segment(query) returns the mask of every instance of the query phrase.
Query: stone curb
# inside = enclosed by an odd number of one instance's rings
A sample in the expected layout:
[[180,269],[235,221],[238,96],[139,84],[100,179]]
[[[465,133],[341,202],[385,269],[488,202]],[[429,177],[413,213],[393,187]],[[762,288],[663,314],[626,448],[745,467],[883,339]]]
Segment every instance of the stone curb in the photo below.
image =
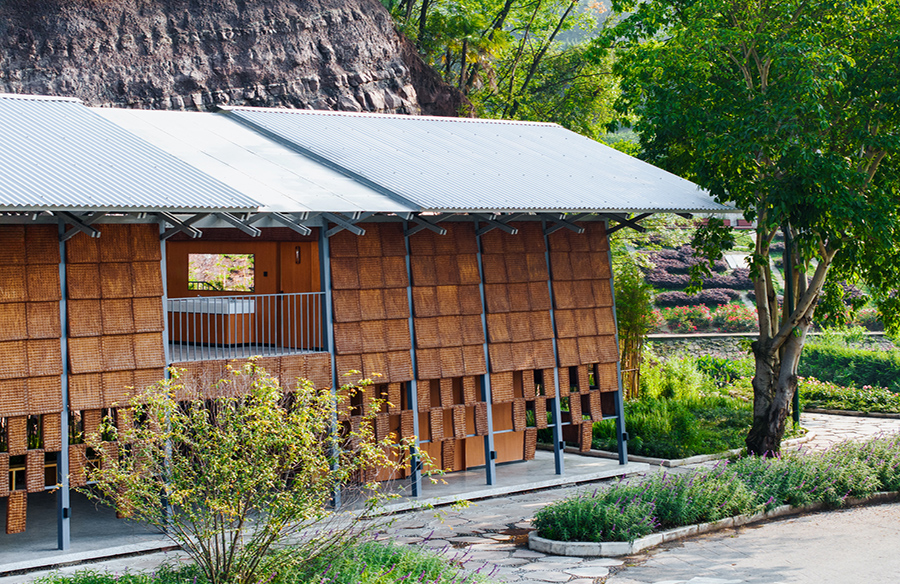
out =
[[808,408],[803,410],[806,413],[810,413],[859,417],[883,418],[890,419],[900,419],[900,413],[880,412],[866,412],[843,410],[837,410],[813,408]]
[[[749,515],[741,515],[723,519],[713,522],[684,526],[648,535],[630,542],[564,542],[538,537],[536,531],[529,532],[528,545],[531,550],[554,555],[584,557],[614,557],[630,555],[661,544],[682,539],[696,535],[783,517],[821,510],[827,508],[823,502],[797,507],[782,505],[771,510]],[[847,498],[844,507],[888,502],[900,499],[900,491],[879,492],[863,499]]]
[[[698,455],[681,459],[666,459],[633,455],[628,455],[628,461],[643,463],[670,468],[703,463],[738,455],[742,453],[744,449],[734,449],[705,455]],[[617,459],[619,454],[610,451],[594,450],[583,452],[573,447],[567,447],[564,452],[602,458]],[[783,441],[781,446],[792,447],[807,443],[816,437],[815,432],[808,430],[804,436],[797,438]]]
[[22,574],[37,570],[52,570],[74,565],[97,562],[125,557],[164,552],[178,551],[180,547],[169,540],[163,541],[153,541],[80,552],[64,553],[51,557],[5,564],[0,567],[0,577],[4,577]]

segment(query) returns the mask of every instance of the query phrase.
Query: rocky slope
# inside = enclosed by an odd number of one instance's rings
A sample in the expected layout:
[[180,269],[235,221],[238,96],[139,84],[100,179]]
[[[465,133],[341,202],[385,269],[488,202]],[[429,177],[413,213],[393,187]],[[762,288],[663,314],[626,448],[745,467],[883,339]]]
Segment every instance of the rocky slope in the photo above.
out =
[[218,104],[272,106],[351,111],[372,111],[456,116],[465,100],[456,90],[443,84],[438,76],[420,60],[408,41],[396,33],[389,15],[377,0],[1,0],[0,5],[0,92],[76,96],[90,105],[166,109],[209,109]]

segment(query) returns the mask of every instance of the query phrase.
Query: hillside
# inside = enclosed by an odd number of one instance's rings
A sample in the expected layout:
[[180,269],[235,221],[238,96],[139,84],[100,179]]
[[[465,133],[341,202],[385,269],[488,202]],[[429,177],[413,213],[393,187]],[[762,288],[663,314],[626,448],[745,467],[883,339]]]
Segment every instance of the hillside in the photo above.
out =
[[10,0],[0,3],[0,92],[77,96],[90,105],[166,109],[209,109],[216,104],[275,106],[348,111],[369,111],[456,116],[464,99],[456,90],[447,86],[418,57],[409,42],[395,32],[389,15],[376,0],[41,0]]

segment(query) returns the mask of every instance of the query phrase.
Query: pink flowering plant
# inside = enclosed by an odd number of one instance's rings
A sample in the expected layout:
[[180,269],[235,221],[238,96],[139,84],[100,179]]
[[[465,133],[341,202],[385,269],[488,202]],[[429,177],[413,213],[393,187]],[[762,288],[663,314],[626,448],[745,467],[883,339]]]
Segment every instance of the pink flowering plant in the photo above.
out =
[[713,312],[713,325],[723,332],[750,332],[754,331],[758,328],[756,311],[742,304],[725,304],[717,307]]

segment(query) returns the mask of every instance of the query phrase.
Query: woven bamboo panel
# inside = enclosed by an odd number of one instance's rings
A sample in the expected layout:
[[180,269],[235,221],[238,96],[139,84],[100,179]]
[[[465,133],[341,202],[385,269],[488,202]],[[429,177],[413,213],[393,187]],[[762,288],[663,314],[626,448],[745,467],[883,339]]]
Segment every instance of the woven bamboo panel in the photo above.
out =
[[593,271],[593,277],[600,279],[610,279],[611,272],[608,255],[607,253],[593,253],[591,259]]
[[469,376],[480,375],[487,373],[487,368],[485,358],[484,350],[482,345],[471,345],[462,347],[464,363],[465,375]]
[[477,256],[473,254],[457,255],[456,260],[460,285],[476,285],[480,283],[480,278],[478,269]]
[[475,403],[475,431],[476,435],[481,436],[487,435],[488,431],[488,425],[487,404],[484,402]]
[[461,309],[459,291],[459,287],[455,285],[442,285],[435,288],[437,307],[437,311],[439,315],[451,316],[460,315]]
[[592,308],[595,304],[590,280],[580,280],[571,282],[573,297],[573,308]]
[[367,257],[359,259],[359,274],[360,288],[365,289],[384,288],[385,286],[383,263],[380,257]]
[[[105,263],[99,265],[100,290],[102,298],[130,298],[136,295],[133,286],[132,263]],[[158,264],[154,264],[158,276],[159,268]],[[141,294],[141,296],[151,296],[155,294]]]
[[544,396],[548,398],[552,398],[556,397],[555,368],[545,368],[542,372]]
[[479,315],[483,312],[482,308],[481,297],[479,286],[462,286],[458,287],[458,293],[460,308],[460,314],[467,315]]
[[508,282],[513,283],[524,283],[531,280],[529,268],[526,258],[509,255],[504,255]]
[[383,320],[385,317],[385,310],[384,295],[382,289],[366,289],[360,291],[360,314],[362,320]]
[[410,266],[413,286],[435,286],[437,283],[437,279],[434,256],[414,256],[410,258]]
[[101,296],[101,286],[99,264],[76,264],[67,266],[67,279],[66,277],[68,297],[70,300],[87,299],[99,299]]
[[586,393],[590,390],[589,377],[589,365],[582,365],[577,367],[578,373],[578,387],[580,393]]
[[432,442],[442,440],[444,437],[443,419],[444,417],[442,408],[432,408],[428,413],[429,425],[429,429]]
[[574,279],[573,275],[572,266],[570,262],[568,253],[556,252],[551,252],[550,257],[550,263],[554,284],[558,281],[566,281]]
[[439,286],[457,286],[461,283],[460,278],[459,270],[456,257],[451,255],[443,255],[434,257],[435,275],[435,283]]
[[480,236],[482,248],[485,254],[502,254],[504,249],[502,235],[501,231],[494,229]]
[[[144,369],[133,371],[133,386],[137,393],[143,392],[146,388],[154,385],[165,377],[165,368],[153,368],[149,369]],[[106,392],[106,387],[104,387],[104,392]]]
[[532,339],[537,340],[548,340],[553,338],[554,332],[551,317],[549,311],[532,311],[529,316],[531,327],[531,331]]
[[25,341],[9,341],[0,343],[0,379],[20,378],[27,375],[27,354]]
[[149,297],[147,298],[136,298],[132,300],[132,305],[134,325],[134,331],[139,333],[146,332],[159,332],[164,330],[164,318],[162,300],[158,297]]
[[360,289],[359,264],[359,260],[354,257],[335,257],[331,259],[332,287],[335,289],[341,289],[356,290]]
[[513,401],[513,431],[524,431],[527,424],[526,412],[527,408],[526,400],[520,398]]
[[529,300],[530,309],[534,311],[549,311],[552,307],[549,288],[545,280],[541,282],[532,282],[527,284],[528,288]]
[[597,332],[597,328],[593,309],[578,309],[574,311],[575,313],[575,319],[577,335],[578,337],[596,336]]
[[417,384],[417,393],[416,397],[417,403],[417,410],[420,412],[426,412],[430,410],[432,406],[438,407],[438,404],[431,404],[430,380],[425,382]]
[[6,453],[0,453],[0,497],[4,497],[8,496],[10,487],[9,480],[9,455]]
[[457,440],[446,440],[441,442],[441,449],[442,469],[449,471],[453,471],[456,467],[457,445]]
[[383,273],[383,280],[385,288],[404,288],[408,286],[409,280],[407,275],[405,258],[401,256],[385,257],[381,258]]
[[385,316],[386,319],[407,319],[410,315],[406,288],[395,288],[393,289],[386,289],[382,291],[384,300]]
[[600,421],[603,416],[602,408],[601,393],[597,390],[593,390],[589,392],[590,406],[590,416],[593,421]]
[[481,316],[469,315],[460,317],[462,332],[462,345],[482,345],[484,342],[484,330],[482,325]]
[[533,339],[532,328],[532,312],[522,312],[520,313],[509,313],[509,328],[511,341],[516,342],[529,341]]
[[559,358],[559,365],[563,367],[573,366],[580,364],[577,340],[573,338],[569,339],[563,339],[557,340],[557,347]]
[[593,280],[591,283],[595,306],[602,307],[612,307],[612,294],[610,280],[605,279],[603,280]]
[[388,381],[395,383],[409,381],[413,379],[411,355],[408,350],[390,352],[387,354],[389,373]]
[[[26,304],[27,318],[24,319],[27,329],[28,338],[33,339],[58,339],[61,335],[59,303],[55,302],[30,302]],[[0,309],[5,306],[17,306],[17,304],[9,305],[0,304]],[[0,323],[9,322],[5,319],[0,319]],[[21,326],[17,327],[21,333]]]
[[357,354],[362,352],[362,339],[360,329],[360,323],[356,322],[348,323],[335,323],[333,328],[334,336],[335,348],[338,355],[353,354]]
[[510,312],[510,301],[507,284],[489,284],[485,286],[485,300],[487,312],[491,313]]
[[470,405],[480,400],[480,395],[478,379],[472,376],[467,376],[462,378],[463,396],[463,404]]
[[27,394],[25,385],[26,379],[11,379],[9,380],[0,380],[0,418],[4,417],[24,415],[28,413]]
[[357,245],[359,237],[350,231],[342,230],[329,238],[329,244],[330,254],[332,258],[345,257],[359,257],[359,253]]
[[57,412],[62,411],[62,398],[61,377],[57,375],[56,376],[40,377],[31,377],[26,380],[28,403],[28,413],[33,415]]
[[600,337],[596,337],[597,351],[597,358],[596,362],[603,363],[612,363],[618,361],[619,356],[618,351],[618,347],[616,343],[614,334]]
[[9,456],[16,456],[23,455],[27,452],[28,444],[28,440],[27,417],[23,416],[7,417],[7,445]]
[[545,369],[554,367],[556,363],[556,358],[553,349],[553,344],[551,340],[541,340],[533,342],[534,360],[534,369]]
[[524,460],[533,460],[535,457],[537,441],[537,428],[528,428],[525,430],[524,443]]
[[489,353],[491,370],[497,372],[512,371],[514,367],[511,345],[507,343],[489,344]]
[[20,265],[25,263],[26,252],[25,235],[25,225],[4,225],[2,230],[0,230],[0,265]]
[[523,397],[529,400],[533,400],[536,394],[536,390],[534,374],[534,370],[532,369],[522,370]]
[[586,252],[590,251],[590,238],[584,233],[579,234],[574,232],[569,232],[569,243],[572,252]]
[[83,233],[78,233],[66,243],[66,260],[67,264],[99,263],[100,259],[99,244],[99,239],[91,237]]
[[567,281],[553,280],[554,303],[556,310],[561,310],[572,309],[576,307],[573,284],[573,282]]
[[415,317],[420,318],[424,318],[438,316],[439,313],[435,288],[427,285],[422,287],[413,287],[412,291],[413,301],[413,309]]
[[390,433],[390,415],[385,413],[375,415],[375,439],[378,441],[385,440]]
[[59,301],[61,297],[61,287],[59,277],[59,269],[57,265],[28,265],[26,271],[28,300],[33,302],[52,301]]
[[24,266],[19,265],[17,266],[0,266],[0,282],[4,283],[0,291],[0,302],[22,302],[28,300],[28,291],[26,287],[26,271]]
[[382,255],[385,257],[393,257],[398,256],[402,257],[406,255],[406,248],[402,223],[386,223],[384,224],[378,224],[378,229],[381,241]]
[[440,349],[441,373],[441,377],[448,378],[457,377],[461,377],[466,374],[463,351],[461,347],[445,347]]
[[[0,304],[0,341],[5,341],[22,340],[28,337],[27,331],[22,327],[22,323],[29,324],[26,318],[26,303],[20,302],[13,303],[4,303]],[[35,305],[40,306],[46,304],[54,305],[52,303],[41,303]]]
[[530,302],[529,287],[529,283],[511,283],[507,286],[509,301],[509,312],[523,312],[531,310]]
[[591,450],[592,444],[592,429],[593,425],[589,422],[586,422],[581,425],[581,439],[579,443],[580,451],[583,452],[587,452]]
[[558,371],[559,379],[559,385],[561,397],[566,397],[570,394],[572,385],[570,377],[569,368],[567,367],[560,367]]
[[538,396],[534,403],[535,420],[536,428],[542,429],[548,427],[547,412],[547,403],[545,397]]
[[288,388],[295,388],[298,378],[308,379],[307,365],[307,360],[305,355],[286,355],[281,357],[281,375],[284,385]]
[[433,238],[434,246],[434,254],[438,256],[456,255],[457,253],[456,238],[452,232],[449,231],[443,235],[436,234]]
[[604,392],[617,391],[618,389],[618,376],[617,365],[614,361],[610,363],[605,363],[597,364],[595,369],[597,377],[597,380],[600,391]]
[[435,255],[435,244],[434,242],[435,234],[429,230],[425,229],[409,237],[410,253],[413,256],[431,256]]
[[327,353],[311,354],[306,356],[306,365],[307,377],[317,389],[324,389],[332,387],[332,377],[331,356]]
[[530,340],[523,342],[519,342],[510,344],[512,354],[513,368],[518,371],[525,369],[534,369],[534,357],[533,344]]
[[595,308],[594,311],[595,321],[597,325],[597,335],[610,335],[615,334],[616,330],[615,320],[612,309],[609,307],[602,307],[600,308]]
[[390,383],[387,387],[387,394],[386,396],[388,411],[392,415],[401,413],[400,412],[402,401],[402,391],[403,387],[401,383]]
[[108,407],[127,406],[134,393],[135,382],[134,373],[131,371],[119,371],[115,372],[107,372],[101,374],[101,380],[103,391],[103,398],[102,403],[104,407]]
[[164,341],[161,333],[142,333],[133,335],[134,357],[134,369],[145,369],[165,366]]
[[102,332],[101,303],[99,299],[83,299],[81,300],[69,300],[67,304],[69,337],[85,337],[100,336]]
[[492,253],[486,253],[481,256],[483,269],[484,280],[485,284],[499,284],[508,282],[506,258],[502,254]]
[[357,237],[357,247],[359,257],[369,258],[382,256],[382,242],[378,224],[367,224],[365,234]]
[[453,407],[453,434],[456,439],[462,439],[466,437],[467,413],[467,408],[463,405],[457,405]]
[[86,485],[86,472],[88,464],[86,453],[86,444],[69,445],[69,481],[71,487],[81,487]]
[[448,235],[452,234],[456,242],[457,253],[461,255],[468,254],[475,254],[479,251],[473,223],[449,223],[445,225],[448,230]]
[[441,366],[440,349],[421,349],[417,351],[417,379],[437,379],[441,377]]
[[408,319],[396,319],[383,321],[384,325],[386,348],[389,351],[410,350],[411,344]]
[[86,410],[82,412],[83,431],[86,439],[99,433],[99,429],[102,417],[101,414],[101,410]]
[[382,379],[389,374],[387,358],[385,353],[380,352],[378,353],[367,353],[362,356],[363,362],[363,372],[366,377],[377,381]]
[[509,313],[500,313],[498,314],[488,314],[486,318],[487,320],[488,335],[490,343],[505,343],[511,340],[509,325]]
[[44,490],[44,450],[29,450],[26,454],[25,468],[26,482],[26,490],[30,493],[40,492]]
[[574,252],[567,255],[568,256],[572,271],[572,280],[582,280],[594,278],[590,253],[580,252]]
[[359,290],[332,290],[333,308],[335,322],[355,322],[361,320]]
[[61,347],[59,339],[45,339],[43,340],[32,340],[26,341],[26,350],[28,365],[27,371],[29,376],[38,377],[36,376],[58,375],[62,373]]
[[415,435],[414,424],[414,418],[416,413],[410,410],[405,410],[400,413],[400,432],[402,438],[408,438]]
[[502,372],[500,373],[492,373],[490,377],[492,403],[503,403],[513,401],[514,397],[513,374],[510,372]]
[[569,394],[569,410],[571,417],[572,424],[581,424],[583,420],[582,403],[580,394]]
[[361,372],[363,368],[362,361],[362,357],[359,355],[337,355],[335,359],[339,385],[345,383],[348,378],[344,375],[351,371],[357,371]]
[[462,333],[460,317],[456,316],[442,316],[437,319],[439,337],[441,342],[442,347],[462,346]]
[[[159,261],[161,258],[161,250],[159,228],[157,224],[133,224],[129,226],[132,254],[132,259],[136,261]],[[106,233],[104,229],[104,238],[106,237]]]
[[119,458],[119,445],[115,442],[102,442],[103,454],[101,458],[101,467],[105,470],[112,468],[113,464],[117,463]]
[[7,500],[6,534],[13,534],[24,533],[26,528],[27,493],[24,491],[15,491],[9,493]]
[[[381,320],[375,320],[373,321],[365,321],[359,324],[359,328],[363,353],[372,353],[386,351],[386,344],[385,321]],[[386,370],[381,373],[387,373]]]
[[132,245],[132,237],[129,225],[125,224],[107,224],[102,226],[102,236],[99,241],[100,261],[109,263],[114,262],[127,262],[135,260]]
[[54,413],[52,414],[46,414],[41,417],[43,444],[43,448],[47,451],[60,451],[62,447],[61,426],[61,413]]
[[538,283],[539,282],[546,282],[549,278],[546,260],[543,253],[529,253],[525,255],[525,268],[527,272],[527,281]]
[[102,407],[102,381],[100,373],[87,373],[89,374],[69,375],[69,394],[70,410],[77,411],[88,409],[96,409]]
[[454,405],[453,388],[453,379],[449,378],[443,378],[439,380],[440,396],[440,406],[444,408],[450,407]]
[[585,234],[588,238],[591,251],[608,251],[608,245],[604,223],[600,222],[586,222],[581,224],[585,229]]

